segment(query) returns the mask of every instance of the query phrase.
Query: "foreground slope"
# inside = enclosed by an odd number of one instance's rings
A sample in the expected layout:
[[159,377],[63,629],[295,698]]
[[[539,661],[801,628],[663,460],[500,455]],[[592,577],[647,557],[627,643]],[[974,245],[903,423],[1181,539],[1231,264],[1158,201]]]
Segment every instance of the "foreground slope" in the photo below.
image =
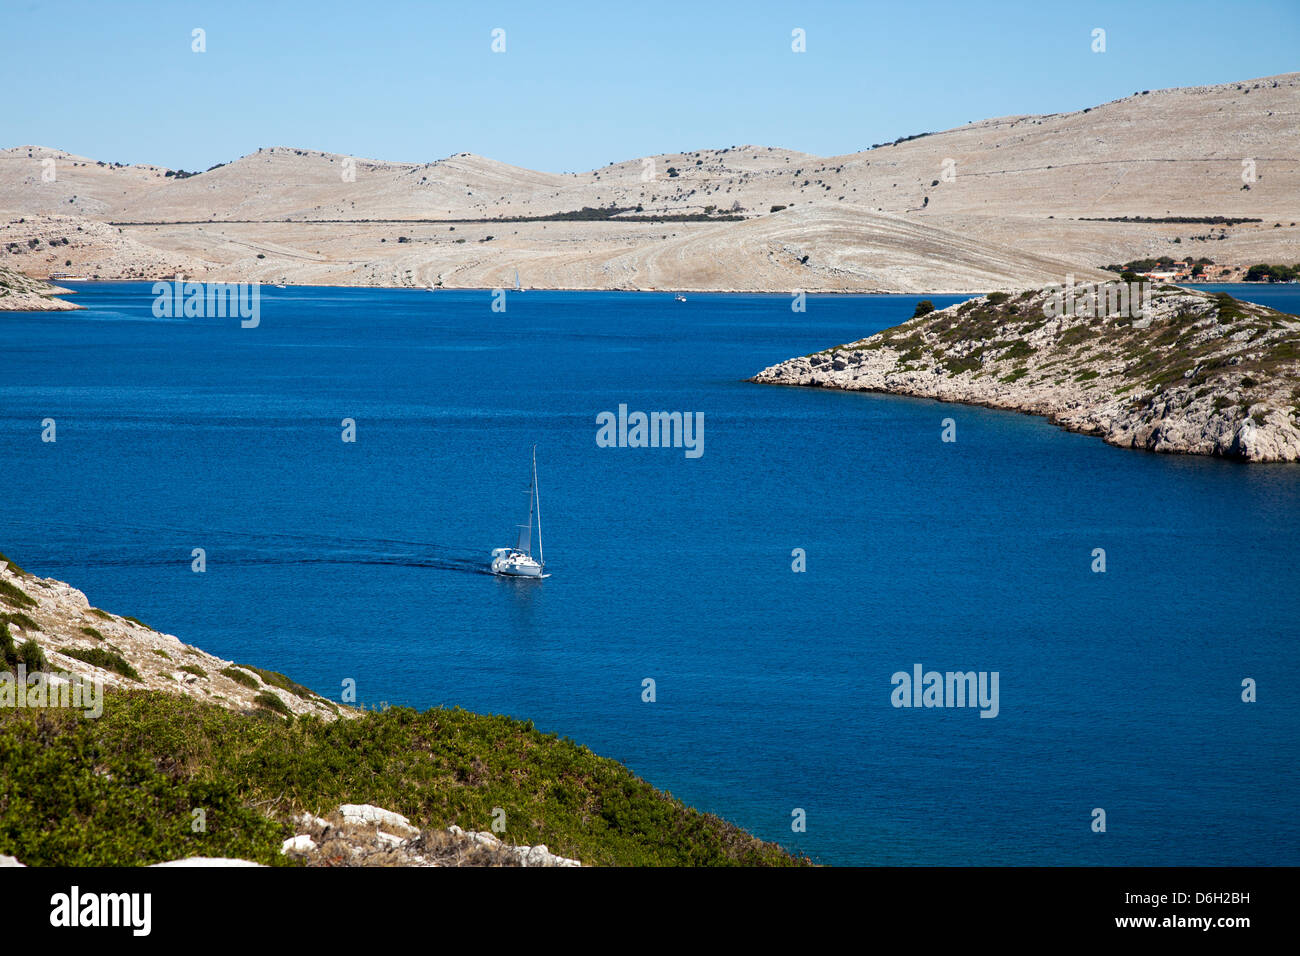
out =
[[[800,861],[711,814],[700,813],[632,774],[624,765],[520,720],[453,709],[360,711],[332,704],[280,674],[222,661],[135,621],[90,607],[82,594],[64,583],[32,576],[0,555],[0,852],[29,865],[143,865],[181,858],[236,858],[268,864],[349,865],[499,865],[519,861],[510,848],[533,847],[524,859],[552,852],[587,865],[787,865]],[[48,706],[18,706],[3,697],[20,662],[24,669],[99,678],[108,685],[101,717]],[[377,807],[406,816],[394,833],[421,831],[414,839],[386,845],[384,832],[351,833],[341,817]],[[309,833],[320,843],[319,853],[284,853],[284,841],[304,840]],[[196,830],[194,809],[203,808],[204,827]]]

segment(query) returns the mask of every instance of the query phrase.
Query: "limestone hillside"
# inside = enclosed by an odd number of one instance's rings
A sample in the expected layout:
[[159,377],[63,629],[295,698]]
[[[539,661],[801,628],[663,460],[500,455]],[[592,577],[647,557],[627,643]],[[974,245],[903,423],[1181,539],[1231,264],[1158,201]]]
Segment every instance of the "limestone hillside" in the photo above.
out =
[[139,621],[93,607],[83,592],[61,581],[41,578],[21,570],[0,554],[0,622],[6,624],[15,649],[32,640],[43,650],[51,672],[77,674],[89,679],[99,678],[109,688],[159,690],[177,693],[239,711],[265,709],[284,714],[312,714],[327,720],[354,713],[351,709],[334,704],[283,675],[223,659],[186,644],[173,635],[161,633]]
[[1300,262],[1300,73],[1238,82],[1164,90],[1137,90],[1119,100],[1065,112],[984,119],[945,131],[901,130],[899,140],[828,158],[772,146],[735,145],[624,159],[583,172],[539,172],[465,153],[431,161],[394,162],[277,145],[190,172],[88,157],[55,147],[28,145],[0,149],[0,261],[35,277],[63,271],[105,278],[161,278],[179,271],[195,279],[424,287],[512,287],[515,269],[526,288],[973,292],[1035,285],[1043,268],[1059,277],[1145,257],[1209,258],[1222,265]]
[[1090,314],[1107,310],[1088,308],[1063,316],[1051,292],[996,293],[924,315],[861,340],[769,367],[753,378],[755,382],[891,393],[1010,409],[1041,415],[1066,429],[1100,436],[1113,445],[1147,450],[1223,456],[1252,462],[1300,460],[1300,318],[1222,295],[1164,286],[1154,289],[1145,315]]

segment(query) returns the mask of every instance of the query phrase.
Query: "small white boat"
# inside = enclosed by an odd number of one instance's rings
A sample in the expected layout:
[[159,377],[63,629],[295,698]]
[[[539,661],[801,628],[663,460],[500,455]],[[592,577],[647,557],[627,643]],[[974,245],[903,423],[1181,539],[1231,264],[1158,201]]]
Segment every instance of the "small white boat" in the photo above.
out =
[[687,301],[686,295],[678,293],[675,297],[676,302],[683,302]]
[[[529,514],[528,523],[519,525],[519,534],[516,546],[512,548],[496,548],[491,553],[491,569],[493,573],[502,576],[542,579],[550,576],[544,572],[544,555],[542,547],[540,507],[537,480],[535,444],[533,448],[532,481],[529,490]],[[531,537],[534,514],[536,514],[538,555],[535,559],[531,554]]]

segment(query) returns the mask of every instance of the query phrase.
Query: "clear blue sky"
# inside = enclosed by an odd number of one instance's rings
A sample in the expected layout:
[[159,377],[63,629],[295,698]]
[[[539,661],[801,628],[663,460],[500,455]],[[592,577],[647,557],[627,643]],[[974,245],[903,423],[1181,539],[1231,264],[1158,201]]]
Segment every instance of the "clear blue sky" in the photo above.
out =
[[[465,150],[549,172],[587,169],[647,154],[754,142],[828,155],[991,116],[1072,110],[1148,89],[1233,81],[1300,69],[1300,0],[1153,3],[981,2],[798,3],[622,0],[595,3],[377,2],[60,2],[0,0],[0,56],[6,88],[0,103],[0,146],[37,143],[113,162],[153,162],[174,168],[203,169],[270,145],[288,145],[390,160],[427,161]],[[207,53],[191,53],[191,29],[206,29]],[[806,30],[807,53],[791,53],[791,30]],[[491,30],[506,29],[506,53],[491,53]],[[1090,50],[1095,26],[1106,29],[1107,52]]]

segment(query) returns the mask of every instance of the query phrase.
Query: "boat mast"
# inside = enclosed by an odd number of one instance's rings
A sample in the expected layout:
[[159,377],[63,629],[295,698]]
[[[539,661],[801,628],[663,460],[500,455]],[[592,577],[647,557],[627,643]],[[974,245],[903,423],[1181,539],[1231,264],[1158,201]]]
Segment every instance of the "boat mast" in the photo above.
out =
[[540,507],[540,497],[537,480],[536,459],[536,446],[534,443],[533,450],[533,494],[536,501],[537,521],[539,556],[539,563],[544,566],[544,553],[542,547],[542,537]]

